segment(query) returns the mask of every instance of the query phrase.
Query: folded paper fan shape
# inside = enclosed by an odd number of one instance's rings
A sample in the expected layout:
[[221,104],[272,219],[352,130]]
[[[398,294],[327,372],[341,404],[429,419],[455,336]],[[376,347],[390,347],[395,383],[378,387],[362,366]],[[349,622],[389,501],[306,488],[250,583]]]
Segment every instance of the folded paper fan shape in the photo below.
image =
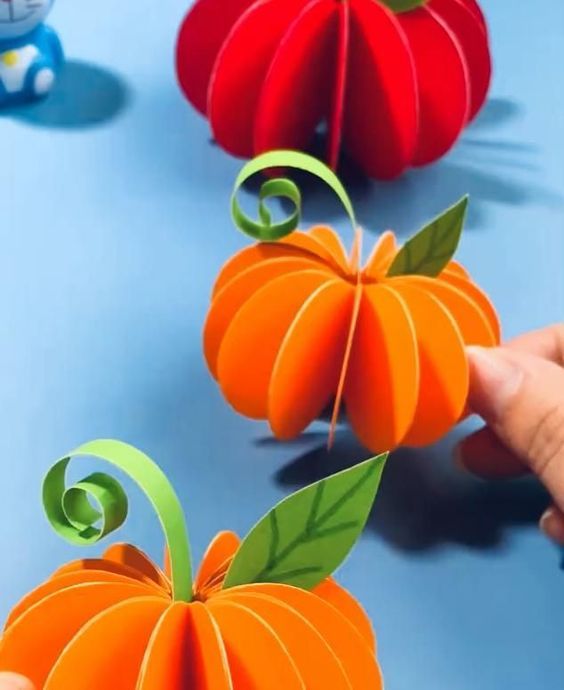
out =
[[247,158],[273,149],[302,149],[310,143],[321,123],[327,124],[327,162],[334,169],[343,147],[369,175],[385,179],[397,176],[408,167],[426,165],[446,153],[485,102],[491,78],[491,61],[487,25],[477,0],[197,0],[182,24],[177,45],[177,74],[184,93],[193,106],[208,118],[215,139],[227,152]]
[[[344,400],[347,418],[359,439],[375,453],[402,445],[421,446],[436,441],[458,422],[465,411],[469,382],[465,345],[496,346],[500,339],[500,327],[493,305],[461,265],[452,260],[461,233],[468,199],[464,198],[437,218],[399,249],[393,232],[384,232],[367,262],[361,266],[361,232],[357,230],[351,253],[347,255],[335,231],[320,225],[306,232],[291,231],[299,221],[299,209],[286,221],[273,225],[263,200],[275,194],[285,196],[299,206],[299,190],[288,179],[266,181],[261,192],[260,222],[245,217],[233,195],[233,216],[240,229],[264,241],[242,250],[226,263],[216,281],[204,331],[204,349],[207,363],[228,402],[242,415],[268,421],[275,436],[284,440],[297,436],[333,402],[332,431]],[[239,176],[236,187],[261,168],[294,167],[310,171],[330,184],[342,200],[356,228],[352,206],[338,178],[318,160],[296,152],[270,152],[248,163]]]
[[[94,543],[122,524],[127,513],[127,499],[120,485],[108,475],[97,472],[65,490],[65,472],[72,456],[94,456],[108,461],[135,479],[156,508],[167,539],[167,556],[164,572],[136,547],[126,544],[111,545],[101,558],[79,560],[67,564],[18,603],[9,616],[0,643],[0,671],[18,672],[30,678],[38,690],[91,690],[102,687],[113,690],[328,690],[362,690],[383,688],[371,624],[358,602],[329,576],[349,552],[365,524],[380,482],[386,456],[378,457],[321,481],[285,499],[259,521],[242,543],[233,532],[220,532],[211,543],[193,583],[189,545],[182,509],[164,474],[145,454],[121,442],[104,440],[87,443],[57,463],[48,474],[44,484],[44,503],[49,520],[59,534],[77,545]],[[91,499],[100,503],[100,512],[91,507]]]

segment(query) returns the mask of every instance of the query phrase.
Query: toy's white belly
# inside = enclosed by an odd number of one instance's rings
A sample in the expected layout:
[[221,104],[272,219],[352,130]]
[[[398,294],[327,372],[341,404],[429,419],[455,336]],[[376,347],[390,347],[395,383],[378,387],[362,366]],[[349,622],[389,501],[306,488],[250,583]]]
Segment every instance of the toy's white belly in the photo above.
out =
[[18,49],[0,53],[0,79],[7,93],[16,93],[23,90],[27,73],[33,62],[39,54],[39,49],[35,46],[31,44]]

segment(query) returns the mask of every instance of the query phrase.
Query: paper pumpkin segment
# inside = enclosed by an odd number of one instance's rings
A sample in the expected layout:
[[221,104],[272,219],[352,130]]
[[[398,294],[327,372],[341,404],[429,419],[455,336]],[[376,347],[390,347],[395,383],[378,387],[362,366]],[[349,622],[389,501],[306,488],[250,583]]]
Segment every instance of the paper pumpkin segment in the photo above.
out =
[[178,38],[176,62],[180,85],[190,103],[208,118],[215,140],[231,154],[247,157],[278,148],[302,149],[309,144],[323,122],[327,127],[327,162],[334,169],[343,147],[370,176],[392,179],[409,167],[431,163],[449,150],[486,100],[492,72],[488,33],[484,16],[475,0],[197,0],[184,20]]
[[107,461],[133,478],[151,500],[163,527],[168,549],[163,571],[140,550],[128,544],[111,545],[101,558],[78,560],[65,565],[17,604],[8,617],[0,644],[0,669],[29,676],[38,690],[110,688],[114,690],[317,690],[362,690],[383,688],[371,624],[358,602],[329,576],[348,554],[365,525],[382,477],[386,456],[379,456],[315,484],[285,499],[260,520],[242,543],[233,532],[220,532],[209,545],[196,578],[192,581],[190,549],[181,505],[162,471],[141,451],[118,441],[101,440],[88,443],[62,459],[49,472],[44,483],[44,505],[49,521],[60,535],[77,545],[93,544],[121,525],[127,514],[127,498],[119,484],[107,474],[96,473],[65,489],[65,472],[72,457],[93,456]]
[[[292,231],[299,222],[300,193],[293,181],[273,178],[262,186],[258,222],[244,215],[234,194],[232,201],[233,218],[240,229],[262,241],[239,252],[225,264],[216,281],[203,335],[206,361],[228,402],[242,415],[268,421],[275,436],[282,440],[296,437],[332,403],[332,433],[343,402],[349,422],[359,439],[375,453],[402,445],[421,446],[435,442],[463,417],[468,394],[469,376],[465,345],[496,346],[500,340],[500,327],[494,307],[461,265],[452,260],[461,235],[468,199],[463,198],[399,248],[392,232],[383,233],[365,264],[361,265],[361,232],[357,229],[351,252],[347,255],[337,234],[330,227],[318,226],[306,232]],[[355,229],[356,223],[350,201],[339,179],[320,161],[296,152],[270,152],[250,162],[237,178],[236,189],[251,175],[263,168],[294,167],[305,169],[329,183],[344,204]],[[275,194],[285,197],[296,205],[296,211],[280,223],[273,223],[264,201]]]

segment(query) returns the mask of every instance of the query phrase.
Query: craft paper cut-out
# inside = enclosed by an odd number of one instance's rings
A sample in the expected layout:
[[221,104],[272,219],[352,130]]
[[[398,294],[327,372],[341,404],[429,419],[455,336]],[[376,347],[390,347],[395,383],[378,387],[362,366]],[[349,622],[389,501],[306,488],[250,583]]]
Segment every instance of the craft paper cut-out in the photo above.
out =
[[302,149],[309,145],[321,123],[327,125],[327,163],[335,169],[342,148],[371,176],[387,179],[401,174],[408,167],[428,164],[446,153],[485,102],[491,78],[491,62],[487,25],[477,0],[197,0],[181,26],[177,48],[177,69],[180,85],[191,104],[208,118],[214,138],[227,152],[246,158],[273,149]]
[[[258,170],[291,167],[305,169],[329,183],[344,204],[355,230],[357,225],[351,203],[339,179],[320,161],[297,152],[270,152],[248,163],[237,179],[231,207],[237,227],[263,241],[239,252],[223,267],[216,281],[204,331],[204,349],[207,363],[228,402],[244,416],[268,420],[275,437],[288,440],[299,434],[332,403],[332,434],[343,401],[351,427],[363,443],[375,453],[402,445],[422,446],[441,438],[463,416],[468,393],[468,366],[464,345],[496,346],[500,340],[500,327],[493,305],[461,265],[452,260],[460,236],[467,204],[465,197],[398,249],[393,232],[383,233],[366,263],[361,265],[361,231],[357,229],[351,251],[347,255],[337,235],[330,227],[318,226],[306,232],[292,231],[299,222],[300,192],[294,183],[286,179],[271,179],[262,186],[258,222],[245,216],[235,196],[239,186]],[[285,196],[297,208],[287,219],[274,224],[265,203],[268,196]]]
[[0,645],[0,669],[21,673],[31,679],[39,690],[91,690],[95,688],[117,690],[360,690],[383,688],[371,624],[358,602],[329,576],[352,549],[366,522],[379,485],[386,458],[379,456],[315,484],[285,499],[260,520],[242,543],[233,532],[220,532],[210,544],[196,578],[192,582],[190,550],[182,507],[164,474],[145,454],[119,441],[100,440],[86,444],[56,463],[45,479],[43,492],[45,511],[56,532],[74,544],[93,544],[121,525],[127,516],[127,497],[118,483],[106,474],[96,473],[65,489],[65,473],[71,457],[92,456],[106,460],[133,478],[150,498],[162,524],[168,548],[163,571],[140,550],[126,543],[109,546],[102,558],[78,560],[64,566],[16,605],[8,618]]

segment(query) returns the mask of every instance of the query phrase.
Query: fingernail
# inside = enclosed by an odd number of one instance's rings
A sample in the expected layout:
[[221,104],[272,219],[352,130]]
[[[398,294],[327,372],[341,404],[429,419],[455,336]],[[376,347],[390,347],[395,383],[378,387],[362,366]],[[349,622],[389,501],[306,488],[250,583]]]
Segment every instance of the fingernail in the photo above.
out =
[[471,381],[469,403],[473,410],[490,421],[494,420],[502,416],[506,408],[517,392],[522,382],[524,374],[521,368],[497,349],[491,349],[475,346],[471,346],[466,349],[471,371]]
[[564,525],[562,519],[562,515],[553,507],[549,507],[542,516],[539,524],[540,528],[548,538],[559,544],[564,544]]
[[453,455],[454,465],[459,469],[464,472],[468,472],[468,469],[465,463],[463,452],[464,439],[456,444],[453,450]]

